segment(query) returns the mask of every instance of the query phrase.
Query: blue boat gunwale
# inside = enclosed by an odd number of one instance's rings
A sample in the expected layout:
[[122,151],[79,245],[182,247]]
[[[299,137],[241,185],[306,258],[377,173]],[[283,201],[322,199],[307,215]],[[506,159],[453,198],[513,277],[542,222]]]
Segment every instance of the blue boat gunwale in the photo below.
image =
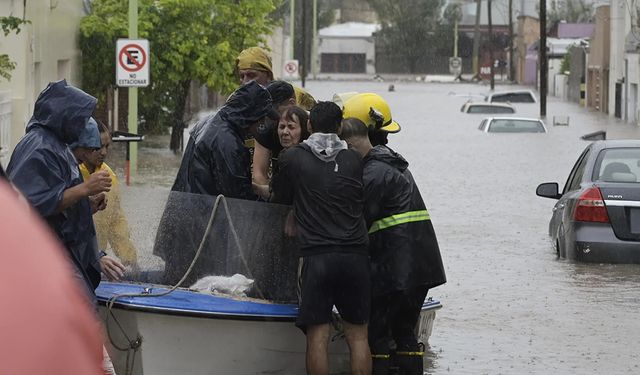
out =
[[[119,309],[166,315],[185,316],[199,318],[254,321],[293,322],[297,319],[297,304],[262,302],[250,300],[242,300],[216,295],[200,293],[186,289],[179,289],[166,296],[131,297],[127,296],[118,297],[113,303],[113,307]],[[163,285],[143,283],[115,283],[103,281],[96,290],[98,304],[105,307],[112,297],[123,294],[134,294],[141,293],[147,288],[151,287],[153,292],[159,293],[168,289]],[[442,308],[441,302],[429,299],[423,303],[422,310],[436,310]],[[167,305],[168,302],[179,303],[179,296],[189,296],[188,303],[181,306],[173,306]],[[221,309],[217,311],[211,310],[212,304],[217,304]],[[153,304],[161,299],[165,304]],[[198,300],[208,302],[198,304]]]

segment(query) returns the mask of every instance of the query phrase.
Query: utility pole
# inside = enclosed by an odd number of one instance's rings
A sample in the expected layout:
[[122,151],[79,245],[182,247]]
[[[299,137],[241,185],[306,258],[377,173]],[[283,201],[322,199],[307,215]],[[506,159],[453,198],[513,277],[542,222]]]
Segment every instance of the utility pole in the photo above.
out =
[[454,23],[454,55],[453,55],[456,59],[458,56],[458,38],[459,40],[458,33],[458,20],[456,19]]
[[476,16],[474,32],[473,52],[472,59],[472,63],[473,69],[474,79],[479,79],[480,75],[479,74],[479,64],[478,60],[480,37],[480,24],[481,4],[481,0],[476,0]]
[[[138,133],[138,87],[128,87],[128,132],[136,134]],[[128,28],[128,35],[129,39],[138,39],[138,0],[129,0],[128,19],[129,23]],[[131,176],[135,176],[137,171],[137,156],[138,146],[136,142],[131,142],[128,147],[130,147],[130,166],[129,172]]]
[[488,23],[489,43],[490,77],[490,88],[492,92],[495,88],[494,59],[493,51],[494,47],[494,39],[492,25],[492,0],[487,0],[488,16]]
[[509,81],[513,82],[515,80],[515,76],[514,55],[513,57],[514,50],[513,45],[514,47],[514,42],[513,19],[513,0],[508,0],[509,24]]
[[317,4],[317,0],[313,0],[312,12],[313,10],[312,21],[312,35],[311,58],[311,71],[313,77],[315,80],[318,69],[318,61],[317,56],[318,58],[317,49],[318,40],[317,33],[317,13],[318,9]]
[[547,97],[548,73],[547,48],[546,39],[547,41],[546,16],[546,0],[540,0],[539,6],[540,10],[540,32],[539,55],[540,77],[539,91],[540,99],[540,117],[544,119],[546,116],[547,103],[546,102]]
[[301,38],[301,61],[299,65],[299,71],[301,79],[301,85],[304,89],[305,86],[307,73],[307,9],[307,0],[301,0],[301,10],[302,14],[301,21],[301,29],[302,33]]
[[295,6],[296,0],[289,0],[290,2],[290,26],[289,24],[290,32],[290,59],[293,60],[295,55],[295,36],[294,38],[295,32]]

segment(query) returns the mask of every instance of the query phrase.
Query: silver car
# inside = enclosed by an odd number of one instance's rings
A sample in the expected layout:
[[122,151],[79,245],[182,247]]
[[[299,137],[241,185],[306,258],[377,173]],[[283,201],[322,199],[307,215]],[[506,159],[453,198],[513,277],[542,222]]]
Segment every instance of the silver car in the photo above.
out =
[[558,183],[544,183],[538,186],[536,192],[538,196],[557,199],[549,226],[549,233],[559,256],[586,262],[617,263],[640,263],[640,164],[640,140],[608,140],[593,142],[583,151],[570,173],[562,193],[558,192]]
[[484,119],[480,124],[478,129],[484,132],[495,133],[546,133],[547,131],[546,127],[543,121],[533,118],[503,117],[490,117]]
[[530,90],[513,90],[511,91],[497,92],[486,95],[485,101],[490,102],[526,103],[535,103],[537,102],[535,94]]
[[461,108],[461,112],[471,114],[511,114],[515,113],[514,107],[507,103],[498,103],[476,102],[466,102]]

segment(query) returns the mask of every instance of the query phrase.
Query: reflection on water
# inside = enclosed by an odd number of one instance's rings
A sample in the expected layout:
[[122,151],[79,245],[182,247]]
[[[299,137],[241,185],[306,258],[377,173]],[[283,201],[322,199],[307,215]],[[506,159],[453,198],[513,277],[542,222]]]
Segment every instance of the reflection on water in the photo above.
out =
[[[307,89],[320,100],[329,100],[334,92],[369,91],[379,93],[389,101],[394,119],[402,125],[402,131],[390,137],[390,146],[405,156],[426,201],[438,236],[449,283],[428,292],[431,297],[442,301],[444,308],[438,311],[425,360],[427,374],[640,374],[637,339],[640,335],[639,310],[640,265],[581,264],[557,259],[547,235],[553,200],[535,197],[535,189],[538,183],[556,181],[562,186],[578,155],[587,144],[579,136],[599,130],[606,130],[608,138],[638,138],[639,128],[550,97],[547,120],[548,134],[486,134],[476,129],[484,116],[459,113],[459,109],[468,98],[489,91],[485,85],[395,83],[395,93],[387,92],[388,82],[309,82]],[[134,240],[146,262],[160,266],[162,261],[151,254],[155,232],[180,160],[166,148],[149,148],[142,143],[140,153],[140,167],[133,186],[124,189],[123,203],[133,229]],[[517,116],[537,117],[537,104],[516,104]],[[121,176],[124,149],[116,149],[109,159]],[[570,126],[552,126],[554,116],[570,116]],[[158,145],[168,145],[168,137],[152,139]]]

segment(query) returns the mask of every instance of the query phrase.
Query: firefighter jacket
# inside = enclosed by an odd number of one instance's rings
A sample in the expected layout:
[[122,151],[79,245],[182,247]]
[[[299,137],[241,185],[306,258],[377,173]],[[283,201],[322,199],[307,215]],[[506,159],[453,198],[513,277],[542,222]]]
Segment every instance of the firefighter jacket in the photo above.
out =
[[372,270],[372,295],[380,295],[395,291],[408,289],[418,286],[435,287],[446,282],[446,278],[438,244],[428,211],[412,175],[408,169],[408,162],[399,154],[385,146],[375,146],[364,158],[364,171],[363,175],[365,200],[365,218],[369,233]]

